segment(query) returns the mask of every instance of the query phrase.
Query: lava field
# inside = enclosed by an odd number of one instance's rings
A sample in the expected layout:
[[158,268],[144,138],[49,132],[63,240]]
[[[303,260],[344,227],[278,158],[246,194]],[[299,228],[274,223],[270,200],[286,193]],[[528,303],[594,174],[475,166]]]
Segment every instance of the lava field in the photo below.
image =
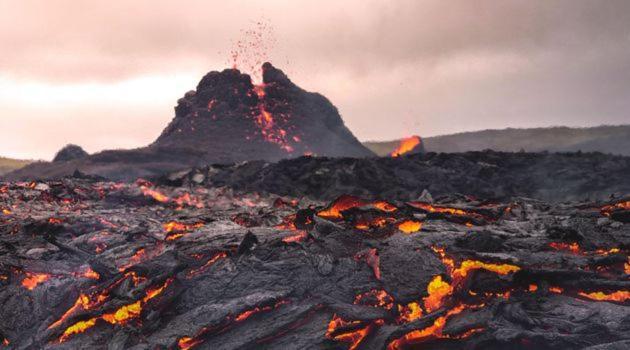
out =
[[516,196],[504,201],[486,201],[454,194],[432,197],[427,191],[413,199],[359,197],[347,194],[325,201],[308,196],[296,197],[204,185],[204,181],[168,186],[141,180],[131,183],[108,182],[86,177],[70,177],[55,181],[0,183],[0,347],[15,349],[499,349],[627,349],[630,345],[630,198],[595,201],[552,203]]

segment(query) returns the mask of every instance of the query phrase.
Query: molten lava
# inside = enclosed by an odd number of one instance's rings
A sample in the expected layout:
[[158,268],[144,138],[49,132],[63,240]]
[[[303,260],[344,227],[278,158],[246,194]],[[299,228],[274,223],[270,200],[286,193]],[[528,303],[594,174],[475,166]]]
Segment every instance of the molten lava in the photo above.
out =
[[582,252],[580,248],[578,243],[573,243],[555,242],[551,242],[550,244],[549,242],[549,247],[559,251],[568,251],[574,254],[582,254]]
[[630,201],[622,201],[624,202],[619,202],[614,204],[608,205],[602,207],[601,210],[602,215],[609,216],[613,211],[620,210],[630,210]]
[[307,231],[301,230],[299,230],[296,234],[289,236],[283,238],[282,241],[286,243],[296,243],[305,241],[308,237],[308,235]]
[[43,283],[51,278],[51,274],[41,273],[29,273],[27,272],[25,277],[22,282],[22,286],[29,290],[32,290],[36,288],[39,284]]
[[398,308],[399,316],[398,321],[402,323],[411,322],[421,317],[423,313],[422,314],[422,309],[419,303],[415,302],[412,302],[404,306],[398,304]]
[[437,318],[432,325],[424,329],[412,331],[401,338],[395,340],[390,343],[387,348],[389,350],[399,350],[404,348],[408,345],[416,344],[433,338],[455,338],[460,339],[469,336],[482,330],[483,329],[478,329],[470,330],[458,336],[451,336],[447,334],[443,334],[442,332],[447,320],[451,317],[458,314],[467,309],[473,309],[479,306],[470,306],[461,304],[447,311],[445,315]]
[[520,267],[514,265],[506,264],[497,264],[487,263],[475,260],[464,260],[461,264],[459,268],[455,269],[452,274],[453,280],[457,283],[463,280],[467,276],[468,272],[478,269],[483,269],[489,271],[494,272],[500,275],[506,275],[520,270]]
[[480,215],[476,213],[466,211],[461,209],[455,208],[438,206],[434,206],[428,203],[416,201],[408,202],[409,205],[415,208],[423,210],[430,213],[441,213],[454,215],[459,216],[466,216],[479,217]]
[[349,209],[366,205],[367,202],[357,197],[349,195],[342,195],[330,204],[327,208],[320,211],[316,214],[319,216],[326,219],[343,219],[342,212]]
[[143,194],[144,195],[152,198],[158,202],[162,203],[166,203],[169,201],[169,197],[158,191],[150,188],[145,185],[141,185],[143,186],[140,186],[140,189]]
[[82,333],[96,325],[96,322],[100,319],[113,325],[119,324],[123,325],[132,320],[140,317],[143,305],[160,294],[173,282],[172,278],[166,280],[163,284],[155,288],[147,290],[143,298],[133,303],[121,306],[113,312],[104,314],[99,317],[95,317],[84,321],[80,321],[72,325],[66,329],[59,339],[59,343],[63,343],[72,336],[76,334]]
[[453,287],[448,283],[441,278],[443,277],[439,275],[434,277],[432,281],[428,284],[427,288],[428,296],[424,298],[424,305],[427,312],[432,312],[442,307],[444,300],[447,296],[451,295],[453,291]]
[[398,157],[409,152],[413,151],[421,142],[421,140],[419,136],[412,136],[401,140],[399,145],[398,146],[390,155],[393,157]]
[[394,300],[392,296],[388,294],[385,290],[379,289],[374,289],[367,292],[357,295],[355,298],[354,304],[361,305],[366,305],[370,306],[383,308],[389,310],[393,308],[394,304]]
[[422,226],[422,223],[418,221],[412,220],[406,220],[398,224],[398,229],[403,232],[406,233],[412,233],[416,232],[420,230]]
[[192,224],[187,224],[175,221],[171,221],[164,224],[163,223],[163,227],[167,234],[166,239],[168,241],[175,240],[182,237],[185,233],[193,231],[193,230],[204,226],[204,223],[200,222]]
[[[254,86],[254,92],[258,97],[259,102],[258,104],[259,114],[255,117],[255,122],[259,129],[262,136],[265,141],[276,144],[288,153],[292,153],[294,149],[289,143],[289,138],[287,135],[287,131],[281,126],[277,125],[273,115],[266,109],[265,102],[265,84]],[[300,142],[300,138],[296,136],[290,138],[295,142]]]
[[218,253],[217,253],[211,258],[202,266],[198,268],[192,270],[187,273],[186,277],[189,278],[195,277],[203,272],[208,268],[214,264],[219,260],[227,257],[227,253],[225,252],[220,252]]
[[609,301],[624,302],[630,299],[630,291],[616,291],[612,293],[606,293],[599,291],[601,292],[593,292],[589,293],[581,292],[578,293],[579,295],[593,300],[602,301]]

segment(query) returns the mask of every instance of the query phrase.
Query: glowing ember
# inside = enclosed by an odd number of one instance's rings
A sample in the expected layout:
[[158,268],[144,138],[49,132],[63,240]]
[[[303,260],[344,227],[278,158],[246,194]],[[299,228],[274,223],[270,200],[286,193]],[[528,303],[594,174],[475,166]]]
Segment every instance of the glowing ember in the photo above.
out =
[[29,290],[33,290],[35,288],[40,284],[50,279],[51,275],[43,273],[26,273],[26,277],[24,278],[22,282],[22,286]]
[[2,209],[2,213],[5,215],[9,215],[13,213],[8,209]]
[[432,281],[428,284],[427,288],[428,296],[423,299],[425,308],[427,312],[431,312],[436,310],[440,308],[443,304],[444,299],[448,296],[453,292],[453,287],[448,283],[442,280],[442,276],[439,275],[434,277]]
[[354,228],[361,230],[366,231],[372,228],[380,228],[385,226],[390,222],[394,220],[392,218],[382,217],[377,217],[370,220],[362,220],[355,224]]
[[538,288],[539,287],[535,284],[530,284],[528,288],[528,291],[533,292],[535,292]]
[[140,316],[142,310],[141,303],[142,302],[138,301],[128,305],[123,306],[112,313],[102,315],[102,319],[107,322],[113,324],[124,324],[129,320]]
[[601,292],[594,292],[590,293],[580,292],[578,293],[579,295],[593,300],[602,301],[609,301],[624,302],[630,299],[630,291],[616,291],[612,293],[606,293],[599,291]]
[[296,243],[305,241],[308,237],[308,233],[306,231],[300,230],[297,234],[289,236],[283,238],[282,241],[286,243]]
[[81,276],[86,278],[98,280],[100,277],[100,275],[96,272],[92,270],[92,269],[88,267],[88,269],[84,272],[80,274]]
[[161,244],[157,244],[153,249],[149,250],[142,248],[139,249],[127,260],[128,261],[117,269],[122,272],[131,267],[148,259],[154,258],[162,253],[165,247]]
[[[173,279],[172,278],[167,280],[160,286],[156,288],[150,289],[146,292],[144,298],[135,302],[121,307],[111,313],[107,313],[97,317],[84,321],[80,321],[67,328],[59,339],[59,343],[65,342],[68,339],[73,335],[85,332],[88,329],[93,327],[100,318],[104,321],[113,325],[118,324],[124,325],[131,320],[138,318],[141,314],[142,310],[142,306],[155,297],[160,294],[172,283]],[[53,327],[52,324],[49,328]]]
[[96,324],[97,318],[93,318],[86,321],[80,321],[71,326],[67,328],[59,339],[59,343],[64,342],[72,336],[76,334],[84,333],[87,329],[91,328]]
[[458,305],[458,306],[450,310],[443,316],[436,319],[432,325],[421,330],[416,330],[406,334],[406,335],[401,338],[395,340],[388,345],[388,350],[396,350],[401,349],[408,345],[419,343],[431,338],[436,338],[449,337],[443,335],[442,332],[448,318],[452,316],[460,313],[467,308],[465,305]]
[[340,334],[334,337],[333,339],[338,341],[350,343],[348,350],[355,350],[363,340],[372,330],[374,326],[373,324],[370,324],[364,328],[357,330],[357,331]]
[[494,272],[500,275],[506,275],[520,270],[520,267],[514,265],[506,264],[499,264],[485,263],[480,261],[472,260],[466,260],[461,263],[460,267],[454,270],[452,274],[454,281],[460,281],[467,276],[468,272],[478,269],[484,269],[488,271]]
[[409,205],[415,208],[423,210],[430,213],[442,213],[460,216],[476,216],[476,217],[480,216],[479,214],[468,212],[464,210],[456,208],[445,207],[439,206],[434,206],[428,203],[415,201],[413,202],[408,202]]
[[48,223],[53,224],[62,224],[63,222],[63,220],[59,218],[56,218],[52,217],[48,219]]
[[578,244],[576,243],[570,243],[556,242],[552,242],[548,245],[552,248],[556,250],[563,251],[568,251],[574,254],[580,254],[582,253],[580,248]]
[[335,335],[337,329],[352,326],[357,326],[362,325],[360,321],[347,322],[335,315],[333,317],[329,323],[327,332],[326,333],[326,337],[337,341],[349,343],[350,345],[348,349],[352,350],[356,349],[366,336],[371,333],[375,326],[383,324],[383,320],[377,320],[373,323],[371,323],[366,326],[353,331],[343,333]]
[[372,203],[372,206],[384,212],[388,212],[388,213],[396,211],[398,208],[392,204],[385,201],[376,201]]
[[360,305],[366,305],[383,308],[388,310],[392,309],[394,304],[394,300],[392,296],[388,294],[385,290],[380,290],[374,289],[356,296],[354,303]]
[[415,149],[421,142],[421,140],[419,136],[412,136],[401,140],[399,145],[398,146],[390,155],[393,157],[398,157]]
[[612,248],[607,250],[605,249],[599,249],[594,252],[594,254],[598,255],[607,256],[607,255],[620,253],[620,249],[618,248]]
[[176,221],[173,221],[163,224],[163,227],[167,234],[166,239],[167,241],[171,241],[180,238],[187,232],[193,231],[193,230],[204,226],[204,223],[200,222],[192,224],[188,224],[182,223]]
[[240,322],[244,321],[254,315],[263,312],[269,311],[278,308],[278,307],[289,303],[288,301],[282,300],[273,305],[272,305],[261,307],[256,307],[253,309],[245,311],[238,315],[235,319],[236,322]]
[[346,210],[357,207],[366,205],[367,203],[361,199],[357,197],[348,195],[343,195],[339,197],[327,208],[318,212],[317,215],[323,218],[330,219],[339,219],[343,218],[341,213]]
[[188,350],[201,343],[201,341],[190,337],[185,336],[178,340],[178,345],[181,350]]
[[563,293],[564,290],[562,288],[558,287],[549,287],[549,291],[554,293],[559,294]]
[[422,316],[422,310],[419,303],[415,302],[411,302],[405,306],[399,305],[398,307],[399,315],[399,322],[410,322],[416,320]]
[[[265,85],[259,85],[254,87],[254,93],[258,96],[259,102],[258,104],[259,112],[258,116],[256,116],[255,121],[260,130],[261,135],[265,141],[279,145],[281,149],[282,149],[289,153],[293,152],[294,148],[289,143],[289,139],[287,136],[287,131],[282,127],[277,125],[273,115],[266,109],[264,100],[265,100]],[[298,142],[301,140],[297,137],[292,137],[293,141]]]
[[613,211],[618,210],[630,210],[630,201],[623,201],[625,202],[614,203],[616,204],[607,205],[601,208],[601,211],[602,215],[609,216]]
[[152,198],[158,202],[162,203],[166,203],[169,201],[169,197],[156,190],[154,190],[144,185],[140,186],[140,189],[143,194],[144,195]]
[[412,233],[416,232],[420,230],[422,226],[422,223],[418,221],[410,220],[406,220],[404,221],[398,225],[398,229],[403,232],[406,233]]
[[186,206],[200,208],[204,208],[205,204],[199,199],[198,198],[193,196],[188,193],[184,193],[183,195],[173,198],[173,202],[177,204],[180,209]]
[[444,265],[446,265],[449,272],[452,272],[454,269],[454,260],[448,257],[446,254],[445,250],[442,248],[436,247],[434,246],[430,248],[439,255]]
[[187,278],[190,278],[200,274],[219,260],[227,257],[227,253],[223,252],[220,252],[216,254],[210,259],[202,266],[196,269],[190,270],[187,274]]

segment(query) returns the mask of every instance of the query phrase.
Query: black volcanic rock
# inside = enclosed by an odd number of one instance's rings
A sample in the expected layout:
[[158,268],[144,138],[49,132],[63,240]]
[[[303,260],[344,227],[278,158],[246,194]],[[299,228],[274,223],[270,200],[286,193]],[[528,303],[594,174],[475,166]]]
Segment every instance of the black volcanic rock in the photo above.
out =
[[305,196],[327,200],[332,200],[343,194],[351,194],[369,198],[388,198],[400,200],[416,200],[426,188],[435,198],[453,193],[458,193],[482,199],[493,199],[508,200],[515,197],[528,197],[553,202],[589,199],[605,200],[612,194],[623,195],[630,193],[630,157],[614,156],[597,153],[515,153],[486,151],[450,154],[440,153],[412,154],[394,158],[389,157],[360,159],[313,157],[305,157],[283,160],[277,163],[251,162],[239,165],[206,168],[206,185],[213,187],[227,186],[241,192],[263,192],[300,197]]
[[256,159],[273,161],[308,154],[336,157],[340,156],[363,157],[374,155],[359,142],[345,126],[336,108],[323,96],[305,91],[291,82],[285,74],[266,62],[263,66],[263,84],[255,86],[248,75],[242,74],[237,69],[228,69],[221,72],[211,72],[202,78],[195,91],[191,91],[178,101],[175,117],[153,145],[167,148],[187,146],[207,151],[206,159],[210,162],[227,163]]
[[85,158],[89,156],[89,154],[79,146],[73,144],[69,144],[65,146],[59,151],[58,151],[53,160],[53,162],[58,162],[74,160]]

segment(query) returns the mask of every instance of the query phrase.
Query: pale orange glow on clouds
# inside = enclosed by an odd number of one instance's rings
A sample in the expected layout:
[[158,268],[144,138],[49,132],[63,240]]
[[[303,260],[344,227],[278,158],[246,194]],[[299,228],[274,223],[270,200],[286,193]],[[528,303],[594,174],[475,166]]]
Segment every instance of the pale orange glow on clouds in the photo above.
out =
[[251,1],[145,1],[0,0],[0,123],[0,156],[49,159],[66,143],[77,143],[91,153],[108,148],[129,148],[143,146],[153,141],[172,117],[177,99],[193,88],[207,71],[228,68],[234,43],[259,20],[273,27],[273,44],[267,58],[303,88],[325,94],[339,109],[347,125],[362,140],[386,140],[414,134],[425,136],[488,128],[560,125],[579,126],[630,123],[630,1],[513,0],[447,1],[384,0],[314,1],[279,0]]

